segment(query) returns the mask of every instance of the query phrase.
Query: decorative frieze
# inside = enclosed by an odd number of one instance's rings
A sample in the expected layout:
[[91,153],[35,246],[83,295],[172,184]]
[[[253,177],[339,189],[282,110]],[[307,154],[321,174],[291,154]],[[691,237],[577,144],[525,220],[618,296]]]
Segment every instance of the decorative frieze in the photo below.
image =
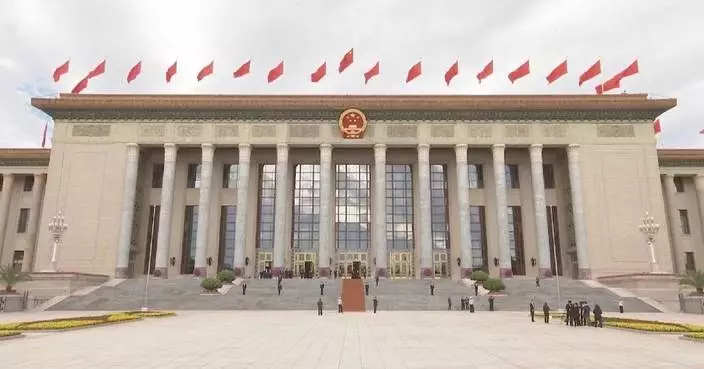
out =
[[216,125],[215,128],[215,136],[218,137],[238,137],[239,135],[239,126],[237,125]]
[[526,124],[513,124],[509,125],[504,125],[504,137],[509,138],[525,138],[530,137],[530,125]]
[[431,128],[431,136],[434,138],[450,138],[454,137],[455,133],[454,132],[454,125],[432,125]]
[[139,137],[164,137],[165,133],[165,124],[142,124],[139,128]]
[[417,137],[417,125],[413,124],[395,124],[391,125],[386,125],[386,133],[387,137],[394,138],[398,138]]
[[256,138],[271,137],[276,137],[276,125],[251,125],[251,136]]
[[200,137],[202,133],[202,125],[194,124],[186,124],[182,125],[177,125],[176,130],[177,136],[186,138],[195,137]]
[[312,138],[319,137],[320,129],[319,125],[296,124],[292,125],[289,125],[289,137],[296,138]]
[[635,133],[634,126],[629,124],[623,124],[619,125],[613,124],[608,125],[597,125],[597,137],[635,137]]
[[548,125],[542,125],[542,136],[548,138],[562,138],[567,137],[567,125],[550,124]]
[[473,125],[468,125],[468,136],[472,138],[492,138],[492,125],[477,125],[471,124]]
[[110,136],[111,132],[111,125],[103,124],[73,124],[72,127],[72,136],[77,137],[106,137]]

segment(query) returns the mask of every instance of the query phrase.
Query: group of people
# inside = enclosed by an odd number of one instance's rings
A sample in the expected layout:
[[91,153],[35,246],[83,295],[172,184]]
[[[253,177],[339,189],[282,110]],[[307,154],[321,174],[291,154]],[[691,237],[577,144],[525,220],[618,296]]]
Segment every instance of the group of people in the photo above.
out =
[[[474,301],[473,297],[469,296],[470,297],[461,297],[460,299],[461,307],[460,305],[460,310],[465,311],[469,311],[470,313],[474,313],[475,311]],[[453,309],[452,308],[452,298],[448,296],[448,311]]]
[[603,328],[603,311],[599,305],[595,303],[593,311],[594,317],[594,322],[591,321],[591,307],[586,301],[574,302],[574,304],[570,299],[565,306],[566,317],[565,318],[565,324],[571,326],[591,326]]

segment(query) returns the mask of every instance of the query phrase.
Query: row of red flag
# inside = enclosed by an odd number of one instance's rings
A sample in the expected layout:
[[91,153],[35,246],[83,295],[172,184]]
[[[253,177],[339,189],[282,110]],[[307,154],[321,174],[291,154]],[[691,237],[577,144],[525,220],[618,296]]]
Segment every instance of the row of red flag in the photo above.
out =
[[[620,87],[620,83],[623,78],[639,73],[638,60],[636,60],[625,69],[603,83],[595,87],[596,94],[600,94]],[[106,60],[103,60],[82,79],[78,83],[71,92],[76,94],[81,92],[87,87],[90,80],[105,73],[106,69]],[[579,76],[579,86],[601,74],[601,60],[597,61]],[[551,84],[568,73],[568,64],[566,59],[552,70],[546,77],[547,83]],[[531,73],[530,61],[528,60],[508,74],[508,79],[513,83]],[[268,71],[267,78],[267,83],[272,83],[284,75],[284,61],[282,61]],[[460,73],[459,61],[455,61],[444,74],[444,79],[447,86]],[[408,69],[406,84],[411,82],[422,75],[422,62],[419,61]],[[354,50],[350,49],[339,62],[338,73],[344,72],[354,61]],[[327,65],[324,61],[310,76],[311,82],[316,83],[322,80],[327,74]],[[142,62],[140,59],[127,73],[127,83],[131,83],[139,77],[142,71]],[[215,61],[211,62],[202,68],[196,76],[198,82],[215,73]],[[233,78],[240,78],[250,74],[252,62],[249,60],[238,67],[233,73]],[[491,60],[476,76],[479,83],[493,74],[495,61]],[[58,82],[62,76],[68,73],[70,68],[70,59],[55,69],[53,76],[54,81]],[[365,85],[374,77],[380,74],[380,64],[378,60],[364,75]],[[178,71],[178,62],[176,61],[167,68],[165,75],[166,82],[169,84]]]

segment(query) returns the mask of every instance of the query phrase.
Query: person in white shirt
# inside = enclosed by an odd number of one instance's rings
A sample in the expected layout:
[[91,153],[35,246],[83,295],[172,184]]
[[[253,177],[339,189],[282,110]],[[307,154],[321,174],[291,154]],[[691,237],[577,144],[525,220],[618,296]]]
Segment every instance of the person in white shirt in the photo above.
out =
[[339,296],[337,301],[338,303],[338,313],[343,313],[343,307],[342,298],[340,297]]

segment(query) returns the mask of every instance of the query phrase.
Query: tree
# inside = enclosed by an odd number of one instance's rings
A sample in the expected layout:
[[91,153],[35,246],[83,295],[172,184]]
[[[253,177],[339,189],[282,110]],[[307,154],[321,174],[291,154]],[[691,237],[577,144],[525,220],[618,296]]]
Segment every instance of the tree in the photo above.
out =
[[5,285],[5,292],[10,293],[14,292],[13,287],[18,283],[31,280],[31,277],[29,273],[23,272],[14,267],[12,264],[9,264],[4,266],[0,266],[0,279]]
[[698,271],[692,271],[688,272],[686,276],[682,277],[680,280],[680,285],[685,285],[689,286],[694,287],[698,295],[704,295],[704,271],[700,270]]

